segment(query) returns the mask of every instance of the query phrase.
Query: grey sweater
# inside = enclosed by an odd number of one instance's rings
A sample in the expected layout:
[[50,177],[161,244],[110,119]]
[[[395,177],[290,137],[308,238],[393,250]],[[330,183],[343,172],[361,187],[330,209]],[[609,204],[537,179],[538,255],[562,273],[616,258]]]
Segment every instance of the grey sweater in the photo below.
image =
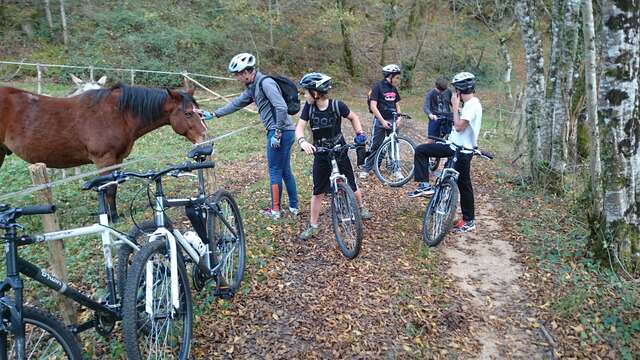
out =
[[[215,116],[220,117],[230,114],[247,106],[253,102],[257,105],[260,117],[267,131],[276,129],[285,130],[295,130],[295,125],[292,120],[291,116],[287,114],[287,106],[282,96],[280,89],[274,80],[257,71],[254,82],[248,85],[244,91],[237,97],[232,100],[231,102],[215,111]],[[262,82],[262,92],[257,85],[263,77],[267,77]],[[276,110],[274,115],[272,109]]]

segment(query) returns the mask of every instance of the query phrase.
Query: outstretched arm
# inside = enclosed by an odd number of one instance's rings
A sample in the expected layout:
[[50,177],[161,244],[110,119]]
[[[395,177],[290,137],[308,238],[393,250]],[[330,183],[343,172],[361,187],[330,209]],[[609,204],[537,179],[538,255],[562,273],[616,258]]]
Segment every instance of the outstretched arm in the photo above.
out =
[[216,117],[221,117],[230,114],[239,110],[247,106],[253,102],[253,98],[251,95],[251,89],[247,88],[240,95],[235,98],[229,103],[222,107],[214,111],[213,114]]

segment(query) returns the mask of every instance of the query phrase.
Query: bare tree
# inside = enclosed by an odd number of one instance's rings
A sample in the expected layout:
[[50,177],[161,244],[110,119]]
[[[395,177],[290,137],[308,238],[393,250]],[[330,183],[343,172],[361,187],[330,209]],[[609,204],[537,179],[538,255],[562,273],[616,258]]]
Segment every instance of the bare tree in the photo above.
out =
[[63,33],[63,40],[65,47],[69,47],[68,46],[69,41],[68,32],[65,9],[64,0],[60,0],[60,8],[61,18]]
[[45,10],[45,12],[49,28],[52,29],[53,29],[53,24],[52,15],[50,7],[50,0],[44,0]]
[[345,18],[345,4],[346,0],[336,0],[336,4],[338,12],[339,21],[343,42],[343,57],[346,69],[351,78],[354,78],[356,75],[355,67],[352,54],[351,46],[351,36],[350,29]]
[[597,85],[596,76],[597,72],[596,55],[596,44],[592,2],[591,0],[584,0],[582,12],[583,14],[583,33],[585,53],[584,52],[585,74],[585,90],[587,101],[587,116],[591,131],[590,171],[591,175],[592,213],[591,218],[592,221],[601,219],[602,209],[602,195],[599,190],[601,189],[600,137],[598,128],[597,107]]
[[603,223],[603,239],[597,239],[594,243],[613,250],[614,258],[632,274],[640,272],[640,120],[640,103],[638,93],[638,79],[640,67],[640,35],[638,31],[638,19],[640,15],[640,6],[637,1],[621,1],[605,0],[602,5],[604,46],[607,50],[603,59],[603,72],[600,80],[598,108],[602,166],[603,178]]
[[545,117],[549,120],[541,126],[547,127],[545,132],[549,135],[543,143],[543,158],[550,168],[549,172],[552,188],[557,191],[561,191],[561,184],[567,163],[568,153],[568,139],[571,132],[570,112],[573,83],[574,66],[577,43],[577,29],[580,6],[580,0],[554,0],[552,11],[552,34],[549,76],[549,86],[547,102],[548,115]]
[[541,147],[542,139],[546,139],[548,136],[541,125],[544,114],[545,86],[544,61],[541,41],[538,26],[538,20],[536,12],[537,4],[536,0],[522,0],[515,3],[516,14],[521,30],[525,52],[525,59],[527,70],[527,81],[525,91],[525,116],[527,127],[527,134],[528,150],[531,173],[535,181],[539,180],[539,173],[542,160],[541,153]]

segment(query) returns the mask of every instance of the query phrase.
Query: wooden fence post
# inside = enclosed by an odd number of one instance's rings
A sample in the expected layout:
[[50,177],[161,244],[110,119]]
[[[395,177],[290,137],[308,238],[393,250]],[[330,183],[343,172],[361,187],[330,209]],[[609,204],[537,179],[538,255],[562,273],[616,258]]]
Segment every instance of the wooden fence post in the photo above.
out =
[[[64,245],[62,240],[47,241],[49,252],[49,262],[56,277],[67,284],[68,278],[65,264],[64,249]],[[76,323],[76,313],[73,304],[73,302],[61,295],[57,295],[59,307],[64,323],[68,325]],[[48,178],[45,164],[41,163],[29,165],[29,169],[34,186],[48,183]],[[42,216],[44,232],[60,231],[59,223],[55,214],[46,214]],[[38,202],[45,204],[51,204],[53,201],[53,196],[50,187],[38,192]]]
[[135,82],[135,71],[132,69],[130,73],[130,85],[133,86],[134,86]]
[[42,69],[40,64],[39,64],[36,66],[37,70],[37,93],[39,96],[42,92]]

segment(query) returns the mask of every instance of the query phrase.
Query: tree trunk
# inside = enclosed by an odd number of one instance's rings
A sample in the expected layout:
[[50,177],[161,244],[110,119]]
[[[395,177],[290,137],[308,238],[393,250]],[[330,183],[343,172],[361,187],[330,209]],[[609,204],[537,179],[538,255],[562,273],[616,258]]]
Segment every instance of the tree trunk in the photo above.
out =
[[44,0],[45,10],[45,12],[47,20],[48,25],[50,29],[53,29],[53,24],[52,15],[50,7],[50,0]]
[[596,76],[597,72],[596,55],[596,45],[594,21],[593,15],[592,0],[583,0],[583,27],[585,76],[585,92],[587,100],[587,113],[588,121],[591,131],[590,171],[591,177],[590,182],[591,186],[592,206],[592,213],[590,217],[590,223],[593,225],[599,224],[602,217],[602,195],[600,191],[601,187],[600,139],[598,126],[597,109],[597,85]]
[[539,172],[542,159],[541,154],[541,142],[542,144],[540,122],[544,115],[545,86],[544,65],[544,61],[541,42],[538,27],[538,22],[536,13],[537,5],[536,0],[524,0],[516,2],[516,13],[521,30],[525,52],[525,59],[527,70],[527,82],[525,92],[526,101],[525,116],[527,127],[527,135],[529,160],[532,175],[535,181],[539,181]]
[[640,7],[636,0],[605,0],[602,9],[604,24],[603,32],[604,44],[607,50],[603,59],[603,74],[600,81],[598,110],[599,118],[598,122],[601,138],[601,153],[603,180],[603,190],[604,239],[599,239],[601,245],[610,244],[613,251],[613,258],[619,258],[621,266],[632,274],[640,272],[640,184],[640,102],[638,96],[638,80],[640,59],[639,48],[638,19],[640,15]]
[[68,47],[69,40],[68,35],[68,31],[66,17],[65,9],[64,0],[60,0],[60,8],[61,18],[63,33],[63,40],[65,47]]
[[384,66],[386,63],[386,46],[389,39],[393,36],[395,29],[395,23],[396,19],[395,10],[395,0],[386,0],[384,3],[384,12],[383,35],[383,39],[381,51],[380,65]]
[[544,160],[549,163],[549,175],[548,180],[551,187],[555,192],[562,192],[562,181],[566,170],[568,155],[568,142],[572,127],[570,123],[570,111],[572,102],[573,86],[574,60],[577,44],[577,28],[580,5],[580,0],[554,0],[553,6],[551,58],[550,62],[549,79],[550,88],[548,92],[547,107],[549,112],[545,126],[547,136],[549,147],[543,147]]
[[505,89],[505,93],[508,100],[511,102],[513,99],[511,87],[511,73],[513,68],[513,64],[508,50],[506,44],[506,38],[499,38],[500,47],[499,51],[505,63],[504,68],[503,81]]
[[343,40],[343,58],[347,71],[351,78],[355,78],[356,74],[351,47],[351,36],[350,29],[344,17],[345,15],[345,0],[336,0],[336,4],[338,12],[339,20],[340,27]]

